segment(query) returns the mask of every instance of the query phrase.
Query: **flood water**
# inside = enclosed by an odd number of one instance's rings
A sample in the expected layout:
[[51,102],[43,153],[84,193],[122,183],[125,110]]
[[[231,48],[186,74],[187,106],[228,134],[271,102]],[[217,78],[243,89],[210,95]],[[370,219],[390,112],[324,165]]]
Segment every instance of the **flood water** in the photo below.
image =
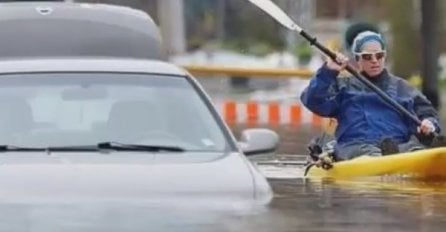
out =
[[[445,231],[446,225],[446,180],[419,180],[395,178],[376,178],[364,180],[336,180],[313,181],[303,178],[303,165],[299,164],[304,158],[295,154],[276,154],[268,156],[251,158],[253,162],[259,162],[258,167],[268,179],[276,195],[264,213],[241,219],[238,230],[233,231],[356,231]],[[286,150],[296,150],[302,152],[306,149],[297,144]],[[292,165],[286,165],[288,161]]]
[[[399,177],[376,177],[364,179],[342,180],[312,180],[303,178],[303,165],[286,165],[287,161],[297,161],[303,159],[290,156],[273,155],[256,158],[252,158],[252,162],[260,162],[259,169],[267,176],[275,194],[271,203],[262,214],[244,218],[240,228],[244,228],[244,231],[391,231],[444,231],[446,226],[446,180],[422,180],[406,179]],[[280,163],[274,165],[274,161]]]
[[258,225],[261,231],[387,231],[443,231],[446,224],[446,188],[444,183],[401,183],[396,182],[384,183],[375,182],[363,183],[359,182],[341,183],[312,183],[306,182],[301,179],[292,179],[284,180],[272,179],[271,182],[277,195],[273,201],[268,212],[260,220],[264,225]]

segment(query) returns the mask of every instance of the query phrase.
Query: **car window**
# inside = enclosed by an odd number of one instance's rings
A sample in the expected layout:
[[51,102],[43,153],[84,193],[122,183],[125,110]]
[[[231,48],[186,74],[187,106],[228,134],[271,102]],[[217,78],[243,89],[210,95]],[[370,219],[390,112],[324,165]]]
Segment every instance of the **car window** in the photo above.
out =
[[61,146],[94,144],[105,141],[111,141],[152,145],[171,145],[180,146],[186,149],[201,151],[223,151],[226,147],[226,138],[207,105],[186,78],[174,76],[120,73],[41,73],[39,74],[27,74],[3,75],[0,79],[0,144],[5,144],[19,146]]

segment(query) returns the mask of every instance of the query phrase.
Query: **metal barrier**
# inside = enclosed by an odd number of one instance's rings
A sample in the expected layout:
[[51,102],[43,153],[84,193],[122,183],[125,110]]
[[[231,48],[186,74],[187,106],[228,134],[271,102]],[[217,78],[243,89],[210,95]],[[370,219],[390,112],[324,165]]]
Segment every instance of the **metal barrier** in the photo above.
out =
[[234,77],[240,77],[253,78],[251,77],[260,78],[270,78],[274,77],[287,78],[293,77],[307,79],[311,78],[314,74],[314,72],[310,70],[301,69],[283,68],[247,68],[235,67],[215,66],[186,65],[181,66],[188,71],[193,75],[203,77],[212,77],[216,75],[224,75]]

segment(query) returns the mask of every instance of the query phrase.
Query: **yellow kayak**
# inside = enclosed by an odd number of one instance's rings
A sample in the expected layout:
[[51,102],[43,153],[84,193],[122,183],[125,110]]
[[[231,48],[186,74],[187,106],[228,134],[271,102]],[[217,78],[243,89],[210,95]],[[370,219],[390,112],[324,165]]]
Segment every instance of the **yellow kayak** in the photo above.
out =
[[446,147],[441,147],[399,154],[376,157],[364,156],[353,159],[352,160],[336,162],[331,169],[327,170],[314,166],[309,167],[306,173],[306,178],[325,178],[344,179],[360,177],[365,177],[394,175],[401,176],[421,178],[446,178]]

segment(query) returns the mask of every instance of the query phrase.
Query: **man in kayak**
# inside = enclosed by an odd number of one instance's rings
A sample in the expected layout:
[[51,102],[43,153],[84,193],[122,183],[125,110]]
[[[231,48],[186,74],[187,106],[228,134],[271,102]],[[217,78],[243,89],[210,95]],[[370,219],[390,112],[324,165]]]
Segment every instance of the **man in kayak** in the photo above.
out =
[[335,152],[336,160],[348,160],[363,155],[379,156],[383,154],[382,144],[389,145],[390,141],[399,152],[410,151],[424,147],[416,137],[423,135],[428,136],[435,132],[440,133],[438,114],[428,99],[420,92],[405,81],[389,72],[384,66],[386,57],[386,44],[381,34],[370,31],[363,31],[356,36],[351,47],[355,62],[361,73],[365,77],[404,107],[418,117],[422,121],[421,125],[416,125],[407,117],[401,114],[386,103],[377,94],[353,77],[337,77],[346,66],[349,60],[344,54],[337,53],[337,63],[329,59],[319,69],[301,96],[301,101],[311,111],[321,116],[334,118],[339,122],[335,134],[336,139]]

